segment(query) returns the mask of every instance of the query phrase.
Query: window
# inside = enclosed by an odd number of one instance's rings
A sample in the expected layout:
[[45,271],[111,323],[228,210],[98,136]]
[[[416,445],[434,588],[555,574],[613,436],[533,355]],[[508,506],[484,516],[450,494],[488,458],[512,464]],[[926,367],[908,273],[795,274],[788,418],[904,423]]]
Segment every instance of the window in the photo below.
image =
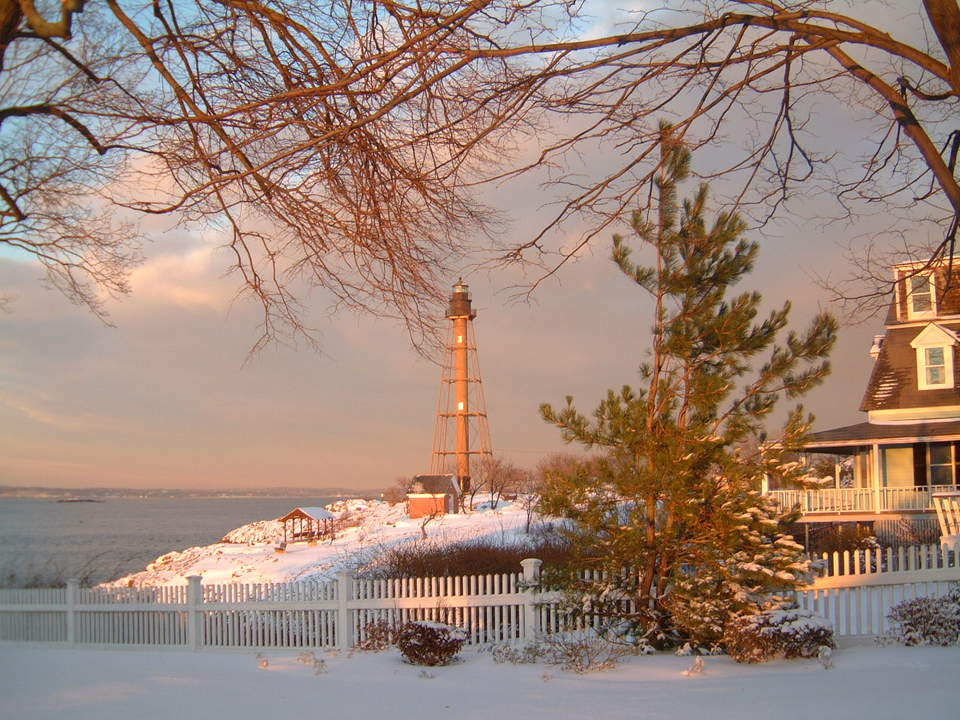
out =
[[889,446],[881,449],[881,470],[883,482],[883,487],[914,487],[914,454],[912,446]]
[[918,364],[918,386],[919,390],[953,388],[953,376],[952,346],[927,346],[917,348]]
[[932,275],[915,275],[907,278],[908,298],[907,306],[909,319],[917,318],[930,317],[936,314],[936,307],[935,288]]
[[945,382],[945,370],[944,347],[935,347],[933,348],[924,348],[925,362],[925,384],[929,386],[938,385],[943,385]]
[[919,390],[946,389],[954,387],[954,347],[960,340],[956,332],[936,323],[930,323],[909,342],[916,352],[917,385]]
[[955,446],[949,443],[933,443],[928,446],[928,468],[930,485],[952,485],[954,481],[955,453]]

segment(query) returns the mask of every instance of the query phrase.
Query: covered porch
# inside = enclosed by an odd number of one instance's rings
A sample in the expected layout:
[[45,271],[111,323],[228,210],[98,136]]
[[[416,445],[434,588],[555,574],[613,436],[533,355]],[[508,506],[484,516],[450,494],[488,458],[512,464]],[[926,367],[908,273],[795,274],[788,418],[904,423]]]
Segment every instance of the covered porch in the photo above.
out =
[[844,460],[835,466],[833,484],[813,491],[765,487],[764,491],[777,499],[785,507],[799,506],[804,515],[841,515],[847,519],[886,513],[912,515],[934,511],[933,494],[958,490],[960,470],[960,420],[894,424],[862,423],[812,434],[803,451],[809,454],[827,454],[843,456]]

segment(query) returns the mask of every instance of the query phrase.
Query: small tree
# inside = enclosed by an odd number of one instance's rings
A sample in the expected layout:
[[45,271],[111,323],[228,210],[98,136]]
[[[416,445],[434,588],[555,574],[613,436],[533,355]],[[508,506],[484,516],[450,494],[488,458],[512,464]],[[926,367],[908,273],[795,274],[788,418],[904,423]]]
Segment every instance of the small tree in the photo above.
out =
[[503,496],[513,492],[521,479],[522,471],[510,462],[493,456],[485,455],[480,460],[471,479],[471,488],[461,499],[464,509],[473,510],[476,498],[483,492],[488,493],[490,508],[496,508]]
[[409,477],[398,477],[391,486],[384,491],[381,498],[386,502],[393,504],[404,502],[413,482],[413,478]]
[[539,508],[542,485],[542,479],[538,472],[527,469],[518,469],[517,483],[514,489],[517,503],[525,511],[525,533],[530,534],[534,518]]
[[[604,450],[599,462],[554,476],[542,495],[543,512],[570,518],[578,567],[604,571],[604,580],[579,583],[591,612],[633,622],[652,643],[661,644],[676,630],[702,644],[720,641],[727,621],[738,614],[755,612],[770,602],[770,593],[795,587],[809,569],[800,547],[780,527],[791,518],[780,514],[775,503],[758,492],[764,472],[789,480],[800,475],[798,463],[780,463],[779,452],[747,440],[762,433],[762,424],[780,396],[797,397],[819,383],[830,370],[825,358],[834,341],[836,323],[829,315],[819,315],[804,335],[789,334],[784,345],[773,344],[788,320],[789,304],[756,323],[761,298],[756,292],[727,297],[729,289],[751,270],[758,246],[741,238],[745,224],[734,214],[720,214],[709,229],[703,217],[708,194],[705,184],[678,210],[675,188],[689,174],[689,153],[663,126],[661,133],[662,172],[655,181],[658,200],[654,221],[637,212],[632,223],[639,240],[656,255],[653,267],[635,265],[622,238],[614,237],[613,258],[619,269],[654,300],[654,326],[649,361],[640,368],[644,387],[610,390],[590,419],[577,411],[570,396],[562,409],[541,405],[543,419],[560,427],[565,440]],[[795,448],[809,424],[799,407],[791,413],[777,448]],[[750,375],[762,352],[769,357]]]

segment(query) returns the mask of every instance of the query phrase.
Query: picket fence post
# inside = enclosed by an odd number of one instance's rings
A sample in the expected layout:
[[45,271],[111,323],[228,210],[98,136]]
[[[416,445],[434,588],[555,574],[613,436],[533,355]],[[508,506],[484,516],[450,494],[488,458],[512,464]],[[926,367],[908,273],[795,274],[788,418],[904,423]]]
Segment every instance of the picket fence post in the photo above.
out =
[[522,595],[524,619],[521,639],[525,642],[534,642],[540,633],[539,623],[538,602],[540,575],[542,560],[534,558],[528,558],[521,561],[523,576],[524,591]]
[[199,623],[201,608],[203,602],[202,591],[202,576],[197,575],[187,576],[188,583],[187,596],[187,606],[188,610],[187,623],[188,645],[193,651],[197,651],[200,647],[201,641],[199,629]]
[[72,645],[76,645],[76,606],[78,598],[79,588],[79,579],[72,578],[67,580],[66,585],[66,639],[68,644]]
[[337,573],[337,616],[335,628],[336,636],[336,645],[339,650],[346,651],[351,650],[353,638],[350,627],[348,602],[352,588],[352,578],[349,572],[344,570]]

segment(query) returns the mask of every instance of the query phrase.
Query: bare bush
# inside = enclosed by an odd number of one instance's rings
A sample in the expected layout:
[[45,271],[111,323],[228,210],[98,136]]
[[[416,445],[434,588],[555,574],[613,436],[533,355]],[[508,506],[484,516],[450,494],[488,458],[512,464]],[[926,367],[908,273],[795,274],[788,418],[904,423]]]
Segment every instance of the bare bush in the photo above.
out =
[[625,644],[615,643],[591,630],[582,630],[549,634],[543,638],[544,660],[549,663],[559,665],[565,670],[580,674],[611,669],[616,666],[619,660],[626,655],[636,652],[636,648]]
[[406,501],[406,497],[414,480],[409,477],[400,477],[395,480],[394,484],[385,490],[382,495],[383,501],[392,504],[397,504]]
[[555,567],[570,562],[570,547],[565,540],[554,535],[536,536],[531,543],[504,545],[479,540],[445,545],[427,542],[410,543],[386,549],[382,554],[378,563],[365,574],[369,577],[433,577],[518,572],[521,560],[532,557],[539,558],[549,567]]
[[395,623],[381,619],[365,624],[362,629],[362,640],[358,643],[357,647],[362,650],[367,651],[380,652],[386,650],[396,642],[397,628]]

